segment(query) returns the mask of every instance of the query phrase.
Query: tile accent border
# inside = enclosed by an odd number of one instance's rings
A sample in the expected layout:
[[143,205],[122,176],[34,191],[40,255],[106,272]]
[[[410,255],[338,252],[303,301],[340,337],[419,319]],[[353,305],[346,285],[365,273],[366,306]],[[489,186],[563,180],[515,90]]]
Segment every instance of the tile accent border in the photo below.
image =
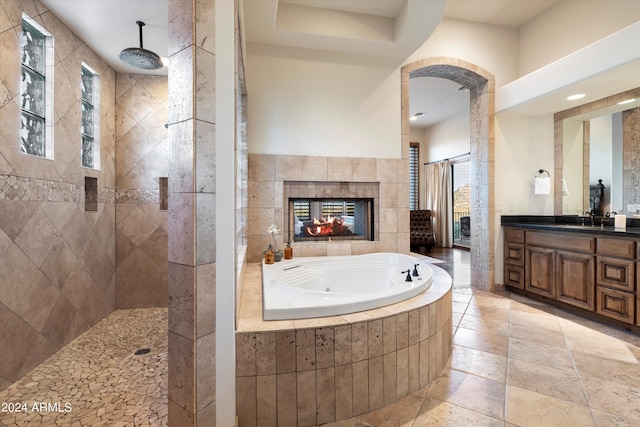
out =
[[[75,202],[79,203],[84,202],[85,192],[84,187],[73,183],[67,183],[59,181],[47,180],[42,179],[0,174],[0,200],[19,201],[40,201],[63,202]],[[114,203],[117,198],[115,189],[104,187],[98,187],[97,192],[97,201],[100,203]]]
[[[247,427],[269,425],[306,426],[322,424],[346,419],[363,414],[393,403],[427,385],[437,378],[447,363],[452,351],[452,289],[449,281],[447,287],[435,284],[422,295],[400,303],[378,309],[342,316],[294,321],[264,321],[250,318],[246,323],[241,320],[239,330],[236,334],[236,398],[240,426]],[[243,295],[243,304],[256,302],[256,286],[260,287],[259,265],[251,264],[247,273],[247,282]],[[433,289],[434,296],[427,294]]]

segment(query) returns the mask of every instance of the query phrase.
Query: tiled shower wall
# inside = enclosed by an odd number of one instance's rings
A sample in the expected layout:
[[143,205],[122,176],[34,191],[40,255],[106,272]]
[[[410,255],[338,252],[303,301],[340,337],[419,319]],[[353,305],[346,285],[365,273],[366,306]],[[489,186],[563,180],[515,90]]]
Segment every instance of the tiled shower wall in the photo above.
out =
[[167,210],[160,210],[159,187],[159,177],[168,177],[169,146],[168,132],[164,125],[168,117],[168,97],[167,77],[135,74],[117,74],[115,91],[116,145],[115,183],[117,188],[116,203],[116,308],[167,307],[167,279],[168,275],[167,252]]
[[[266,231],[272,223],[283,229],[286,218],[284,194],[284,181],[315,182],[316,186],[324,183],[379,182],[379,218],[375,221],[380,225],[375,234],[380,237],[373,241],[342,241],[304,242],[292,244],[295,256],[319,256],[352,255],[377,252],[390,252],[409,253],[409,193],[408,149],[403,151],[403,159],[387,159],[256,154],[249,153],[248,207],[247,212],[248,262],[260,262],[263,252],[273,241],[272,236]],[[281,249],[285,242],[282,233],[275,235],[277,247]]]
[[[114,187],[115,139],[115,113],[114,108],[115,74],[104,62],[39,2],[27,0],[4,0],[0,5],[0,137],[0,389],[4,389],[113,310],[115,302],[115,194]],[[21,15],[23,11],[55,37],[54,146],[54,160],[49,160],[22,154],[19,147],[20,133],[20,47]],[[80,83],[82,61],[100,73],[101,171],[81,167],[80,122],[81,118]],[[84,212],[84,176],[98,178],[98,203],[96,212]]]

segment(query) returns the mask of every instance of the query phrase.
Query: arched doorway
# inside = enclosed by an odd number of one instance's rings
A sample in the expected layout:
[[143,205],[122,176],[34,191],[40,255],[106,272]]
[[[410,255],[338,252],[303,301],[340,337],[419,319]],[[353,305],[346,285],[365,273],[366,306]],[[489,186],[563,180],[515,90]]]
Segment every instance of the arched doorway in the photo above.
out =
[[495,152],[494,148],[495,134],[495,80],[493,75],[480,67],[465,61],[453,58],[435,57],[420,60],[404,66],[402,70],[401,93],[401,111],[403,135],[402,140],[404,152],[408,152],[410,140],[409,123],[409,79],[415,77],[437,77],[454,81],[470,91],[470,126],[471,194],[471,267],[471,286],[480,289],[493,291],[495,282],[495,213],[494,182]]

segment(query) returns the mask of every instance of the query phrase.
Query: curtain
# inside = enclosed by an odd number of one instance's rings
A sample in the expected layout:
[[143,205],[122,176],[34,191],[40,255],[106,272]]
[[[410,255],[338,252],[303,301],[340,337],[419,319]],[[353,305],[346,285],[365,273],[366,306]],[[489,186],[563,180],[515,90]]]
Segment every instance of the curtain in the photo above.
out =
[[436,246],[451,248],[453,245],[453,214],[451,168],[449,160],[432,163],[426,165],[426,209],[430,209],[432,213],[432,220],[434,229],[436,236]]

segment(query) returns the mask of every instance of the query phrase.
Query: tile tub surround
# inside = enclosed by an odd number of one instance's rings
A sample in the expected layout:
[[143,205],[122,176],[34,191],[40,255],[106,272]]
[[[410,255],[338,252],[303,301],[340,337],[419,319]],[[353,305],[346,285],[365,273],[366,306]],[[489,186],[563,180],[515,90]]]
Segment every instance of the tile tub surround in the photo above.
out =
[[[272,223],[286,231],[287,212],[286,207],[285,182],[315,186],[315,191],[325,186],[332,191],[335,186],[348,189],[356,184],[360,190],[373,183],[379,187],[378,203],[374,204],[375,241],[333,241],[293,243],[294,256],[316,256],[349,255],[377,252],[388,252],[409,253],[409,171],[408,146],[401,159],[390,159],[279,155],[249,153],[248,168],[247,244],[249,262],[259,262],[263,252],[273,241],[267,230]],[[276,234],[277,246],[282,249],[287,238],[283,234]],[[353,191],[360,191],[354,187]]]
[[395,402],[427,385],[438,377],[448,361],[452,350],[452,297],[451,280],[445,271],[434,265],[434,283],[428,291],[406,301],[372,310],[351,314],[313,319],[266,321],[262,319],[261,264],[251,263],[246,269],[236,341],[236,383],[237,411],[240,426],[285,425],[307,426],[342,420],[372,411]]

